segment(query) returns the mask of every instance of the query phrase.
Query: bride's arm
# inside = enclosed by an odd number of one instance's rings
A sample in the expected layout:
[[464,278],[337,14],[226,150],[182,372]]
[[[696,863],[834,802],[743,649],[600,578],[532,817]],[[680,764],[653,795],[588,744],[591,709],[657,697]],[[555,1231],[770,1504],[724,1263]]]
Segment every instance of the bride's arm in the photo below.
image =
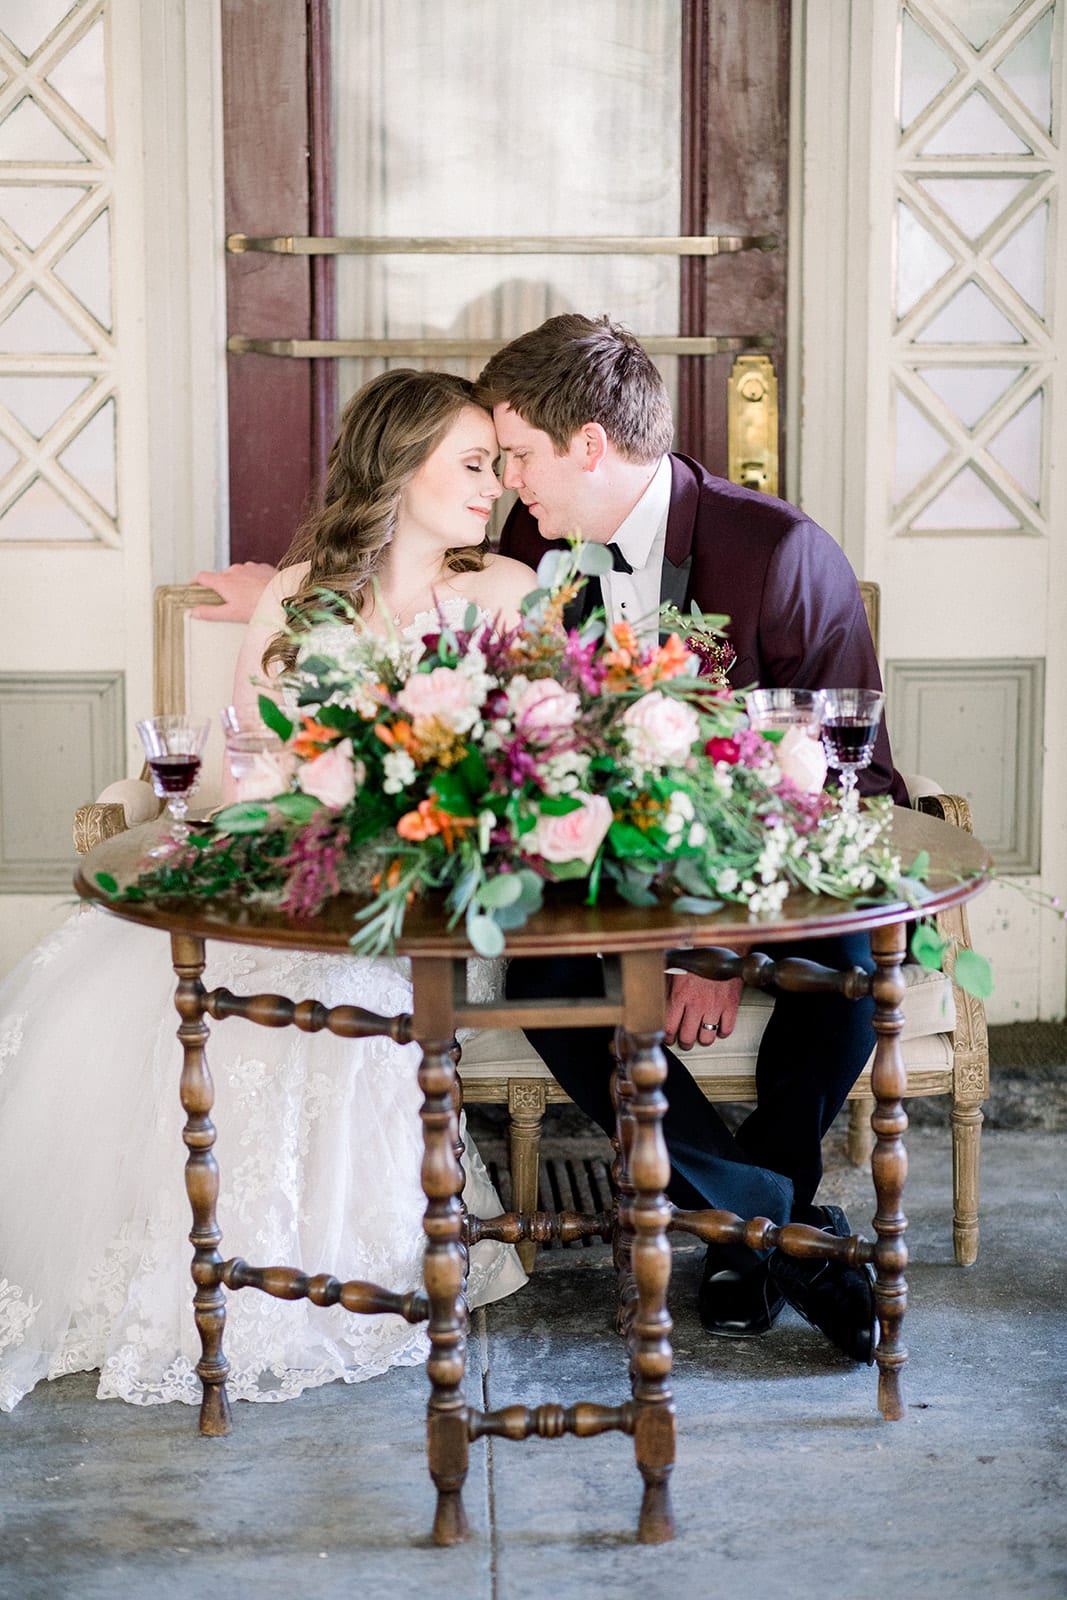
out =
[[299,588],[301,569],[294,566],[277,573],[262,593],[251,618],[247,623],[235,670],[232,703],[238,711],[251,714],[257,710],[259,695],[265,692],[279,698],[270,681],[277,673],[276,663],[269,675],[263,668],[262,657],[270,641],[287,624],[283,602]]
[[[280,700],[280,691],[273,682],[279,671],[278,663],[273,663],[269,672],[262,666],[262,657],[270,641],[286,625],[286,615],[283,602],[296,592],[306,570],[306,564],[300,564],[278,572],[262,593],[251,618],[247,624],[236,664],[231,702],[239,713],[257,716],[259,696],[265,693]],[[227,766],[223,779],[223,798],[227,804],[236,798],[236,788]]]

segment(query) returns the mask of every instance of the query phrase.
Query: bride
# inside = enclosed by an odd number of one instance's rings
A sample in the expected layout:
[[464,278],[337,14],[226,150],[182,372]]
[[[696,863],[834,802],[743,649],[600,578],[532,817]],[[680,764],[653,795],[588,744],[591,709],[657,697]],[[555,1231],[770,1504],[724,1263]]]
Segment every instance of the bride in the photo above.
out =
[[[77,913],[0,985],[0,1409],[9,1410],[42,1378],[100,1368],[98,1396],[141,1404],[200,1401],[187,1234],[190,1220],[183,1175],[174,981],[166,938],[95,910]],[[472,385],[448,374],[394,370],[367,384],[346,407],[329,465],[323,506],[307,520],[248,628],[237,669],[235,702],[254,705],[260,686],[296,660],[289,625],[329,649],[324,633],[353,625],[413,641],[441,615],[458,622],[472,601],[486,619],[513,623],[536,578],[528,567],[490,552],[485,527],[501,488],[492,469],[498,446],[490,415],[472,402]],[[401,1292],[418,1286],[423,1243],[417,1046],[270,1029],[232,1018],[214,1030],[207,1050],[214,1077],[223,1254],[371,1281]],[[353,1383],[426,1357],[426,1333],[394,1316],[355,1316],[342,1309],[280,1302],[254,1290],[228,1296],[224,1341],[230,1397],[275,1402],[338,1378]],[[212,942],[204,982],[247,993],[278,992],[394,1014],[410,1010],[411,990],[404,961],[276,951]],[[483,1241],[471,1252],[469,1298],[474,1306],[510,1294],[525,1281],[513,1249]],[[464,1197],[473,1212],[491,1216],[501,1209],[482,1162],[468,1143]],[[345,593],[356,611],[356,623],[322,622],[321,588]]]

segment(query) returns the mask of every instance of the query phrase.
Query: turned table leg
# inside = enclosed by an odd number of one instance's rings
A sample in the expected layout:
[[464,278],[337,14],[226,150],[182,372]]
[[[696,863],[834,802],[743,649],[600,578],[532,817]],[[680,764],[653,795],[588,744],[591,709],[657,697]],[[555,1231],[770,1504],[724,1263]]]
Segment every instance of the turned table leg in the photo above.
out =
[[906,990],[900,968],[906,951],[906,925],[896,924],[872,930],[871,941],[876,970],[871,983],[876,1006],[873,1023],[877,1038],[871,1081],[875,1105],[871,1123],[876,1138],[871,1162],[876,1199],[874,1263],[876,1276],[875,1302],[881,1332],[875,1354],[879,1370],[878,1404],[886,1420],[899,1420],[904,1416],[901,1376],[908,1354],[902,1340],[902,1322],[907,1304],[906,1270],[908,1255],[905,1236],[907,1221],[901,1206],[908,1159],[902,1137],[909,1123],[902,1103],[907,1079],[898,1036],[904,1021],[901,1005]]
[[633,1231],[630,1264],[636,1288],[636,1307],[629,1331],[632,1368],[632,1389],[636,1410],[634,1433],[636,1462],[645,1484],[637,1531],[640,1543],[659,1543],[673,1539],[675,1529],[668,1485],[675,1458],[675,1412],[670,1384],[673,1355],[670,1335],[673,1324],[666,1305],[671,1271],[671,1249],[667,1231],[672,1210],[664,1194],[670,1178],[670,1165],[661,1123],[668,1105],[663,1090],[667,1069],[662,1047],[662,955],[655,953],[623,956],[624,1029],[618,1037],[626,1070],[619,1078],[633,1086],[628,1108],[632,1129],[626,1164],[633,1201],[627,1208]]
[[194,1220],[189,1237],[194,1249],[191,1273],[196,1287],[193,1304],[203,1354],[196,1368],[203,1387],[199,1424],[200,1432],[209,1436],[224,1436],[230,1430],[230,1410],[226,1388],[229,1366],[222,1349],[226,1313],[225,1292],[222,1286],[221,1234],[216,1214],[219,1183],[217,1163],[213,1151],[217,1133],[210,1117],[215,1095],[204,1049],[210,1031],[203,1020],[205,991],[201,979],[205,963],[203,938],[176,933],[171,936],[173,966],[179,978],[175,1003],[182,1020],[178,1033],[184,1052],[180,1099],[187,1118],[182,1137],[188,1150],[184,1177]]
[[438,1494],[432,1536],[437,1545],[454,1545],[467,1537],[469,1531],[462,1495],[468,1469],[468,1411],[463,1390],[466,1348],[466,1315],[463,1297],[466,1255],[463,1243],[462,1172],[456,1153],[458,1131],[454,1097],[454,1072],[450,960],[412,959],[415,1034],[424,1049],[418,1076],[423,1095],[422,1120],[425,1149],[420,1177],[427,1202],[424,1218],[427,1246],[424,1262],[424,1283],[430,1305],[428,1375],[431,1387],[427,1418],[429,1469]]

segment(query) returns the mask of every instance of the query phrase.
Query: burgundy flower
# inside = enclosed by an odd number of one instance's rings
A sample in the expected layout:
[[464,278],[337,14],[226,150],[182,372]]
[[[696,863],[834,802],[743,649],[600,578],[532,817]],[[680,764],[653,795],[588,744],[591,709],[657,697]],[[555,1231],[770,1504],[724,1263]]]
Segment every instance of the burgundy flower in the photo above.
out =
[[705,754],[716,762],[722,761],[730,765],[738,764],[742,758],[740,745],[735,738],[713,737],[706,742],[705,749]]

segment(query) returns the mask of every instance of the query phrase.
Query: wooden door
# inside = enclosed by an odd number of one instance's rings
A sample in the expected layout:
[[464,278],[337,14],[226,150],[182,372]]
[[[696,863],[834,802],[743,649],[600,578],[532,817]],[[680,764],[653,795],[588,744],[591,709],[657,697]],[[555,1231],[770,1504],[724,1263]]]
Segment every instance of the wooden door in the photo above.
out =
[[[667,363],[676,401],[678,447],[727,474],[726,384],[736,350],[763,345],[784,383],[789,29],[790,0],[589,0],[534,0],[520,8],[478,0],[350,0],[330,19],[329,0],[223,0],[223,28],[228,270],[231,556],[274,560],[284,549],[330,446],[339,401],[386,360],[478,370],[490,349],[559,309],[607,312],[632,326]],[[366,252],[368,207],[352,204],[352,166],[377,193],[391,255],[280,254],[247,247],[248,240],[322,238],[358,234]],[[459,266],[480,286],[442,333],[431,311],[390,328],[388,303],[398,281],[426,295]],[[653,214],[662,275],[672,274],[658,326],[642,326],[620,288],[651,230],[639,224]],[[721,235],[774,240],[773,246],[720,254],[681,254],[677,241]],[[497,93],[496,110],[478,125],[483,149],[471,166],[471,75],[488,71],[481,98]],[[585,209],[606,187],[634,202],[601,210],[615,225],[572,226]],[[610,234],[625,241],[573,267],[581,236]],[[339,365],[332,342],[338,339],[388,351]],[[539,74],[547,89],[516,131],[517,102]],[[473,235],[502,240],[488,281],[485,255]],[[465,204],[471,181],[456,172],[476,173],[486,204]],[[385,145],[411,147],[399,179]],[[544,251],[516,250],[518,232],[548,242]],[[679,338],[702,340],[701,355],[675,354]],[[422,253],[425,236],[451,240],[445,253]],[[560,193],[569,189],[575,202],[560,224]],[[600,161],[599,181],[590,186],[584,161]],[[421,191],[404,196],[407,173],[417,172]],[[325,355],[309,356],[307,342],[327,341]],[[393,114],[400,94],[408,95],[408,115]],[[454,53],[465,29],[470,55]],[[352,289],[354,271],[372,287]]]

